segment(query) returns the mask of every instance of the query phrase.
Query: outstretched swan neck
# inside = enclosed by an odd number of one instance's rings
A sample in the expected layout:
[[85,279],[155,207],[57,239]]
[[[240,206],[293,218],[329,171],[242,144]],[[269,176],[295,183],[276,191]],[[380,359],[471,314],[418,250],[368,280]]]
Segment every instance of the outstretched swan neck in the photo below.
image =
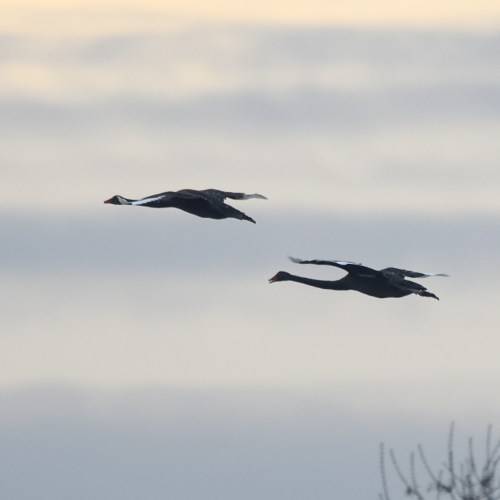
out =
[[272,278],[268,281],[271,283],[278,281],[292,281],[323,289],[340,290],[349,290],[350,288],[348,284],[344,278],[339,280],[333,281],[314,279],[295,275],[282,271],[280,271]]

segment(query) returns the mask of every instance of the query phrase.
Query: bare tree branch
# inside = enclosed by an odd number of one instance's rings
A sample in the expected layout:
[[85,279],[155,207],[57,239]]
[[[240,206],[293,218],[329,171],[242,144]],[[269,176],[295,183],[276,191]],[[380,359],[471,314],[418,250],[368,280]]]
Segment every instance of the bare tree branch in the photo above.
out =
[[[427,476],[430,480],[430,487],[425,491],[429,493],[434,492],[437,499],[446,498],[453,500],[500,500],[500,481],[498,469],[500,462],[500,439],[493,444],[492,437],[492,426],[488,427],[486,438],[484,463],[480,466],[476,458],[473,439],[469,437],[467,454],[464,460],[457,465],[455,461],[454,444],[454,424],[452,423],[449,430],[447,460],[437,472],[431,467],[423,448],[421,444],[417,446],[418,458]],[[414,497],[418,500],[426,500],[421,485],[421,479],[418,475],[417,466],[417,456],[413,451],[410,455],[409,478],[404,474],[393,449],[389,453],[392,465],[397,476],[404,486],[406,495]],[[381,444],[380,467],[381,465],[383,494],[379,495],[379,500],[390,500],[387,483],[387,472],[385,466],[384,448]]]

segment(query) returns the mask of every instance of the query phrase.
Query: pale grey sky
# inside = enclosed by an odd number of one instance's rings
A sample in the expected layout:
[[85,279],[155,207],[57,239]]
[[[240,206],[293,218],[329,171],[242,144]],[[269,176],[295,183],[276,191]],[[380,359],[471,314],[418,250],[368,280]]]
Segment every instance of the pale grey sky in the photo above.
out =
[[[488,423],[497,423],[500,405],[493,395],[500,380],[498,326],[499,273],[495,265],[500,243],[498,225],[500,176],[498,132],[500,128],[498,32],[456,30],[208,24],[167,32],[112,34],[4,35],[0,57],[0,109],[3,243],[0,249],[3,313],[0,386],[5,498],[184,499],[375,498],[379,490],[378,443],[383,440],[406,456],[419,441],[443,457],[449,421],[456,420],[460,432],[482,436]],[[325,279],[341,277],[341,271],[294,265],[286,257],[348,259],[378,268],[390,266],[451,274],[450,278],[429,278],[423,283],[441,298],[439,302],[419,297],[379,300],[352,292],[327,292],[290,283],[267,284],[267,279],[280,269]],[[178,211],[103,205],[102,201],[115,194],[136,197],[187,187],[259,192],[270,198],[233,203],[258,221],[256,225],[233,220],[207,221]]]
[[[306,28],[215,25],[189,28],[178,32],[100,36],[4,37],[1,101],[5,192],[1,202],[6,208],[19,204],[18,185],[23,185],[23,206],[49,207],[72,206],[79,209],[89,206],[89,197],[102,198],[102,191],[134,188],[141,194],[190,186],[202,188],[213,185],[232,190],[240,182],[252,192],[263,188],[279,204],[317,205],[336,210],[362,210],[366,204],[388,211],[407,210],[422,212],[422,192],[431,211],[498,211],[499,174],[496,162],[500,148],[497,140],[500,70],[497,33],[388,29]],[[47,177],[52,180],[52,189],[38,189]]]

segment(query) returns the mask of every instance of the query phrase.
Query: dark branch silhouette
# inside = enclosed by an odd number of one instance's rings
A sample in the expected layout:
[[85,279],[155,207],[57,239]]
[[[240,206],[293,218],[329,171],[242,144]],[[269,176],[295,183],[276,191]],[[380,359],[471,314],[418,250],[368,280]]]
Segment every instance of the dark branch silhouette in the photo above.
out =
[[[395,454],[394,450],[389,450],[389,458],[398,478],[404,486],[406,495],[421,500],[426,500],[426,494],[435,493],[434,499],[447,498],[454,500],[500,500],[500,474],[498,467],[500,460],[500,439],[492,445],[492,427],[488,426],[486,438],[485,455],[483,466],[479,466],[477,461],[472,438],[468,439],[468,453],[465,459],[456,466],[455,462],[454,443],[454,425],[451,424],[449,434],[447,459],[437,473],[433,470],[421,445],[417,447],[419,460],[427,476],[428,483],[424,489],[421,485],[416,470],[416,453],[410,453],[409,475],[405,475]],[[380,450],[380,467],[382,479],[382,493],[378,495],[380,500],[391,500],[388,487],[385,448],[381,443]]]

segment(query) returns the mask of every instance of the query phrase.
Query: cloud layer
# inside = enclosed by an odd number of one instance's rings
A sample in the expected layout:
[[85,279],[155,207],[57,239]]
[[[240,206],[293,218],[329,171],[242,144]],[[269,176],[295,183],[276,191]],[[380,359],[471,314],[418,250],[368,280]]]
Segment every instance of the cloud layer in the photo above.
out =
[[[142,194],[190,186],[263,191],[281,202],[308,204],[355,210],[361,207],[415,211],[490,211],[498,209],[497,131],[500,116],[498,91],[500,76],[496,33],[440,32],[436,31],[329,28],[316,29],[209,25],[168,33],[89,37],[40,37],[4,36],[0,127],[6,143],[1,154],[7,189],[1,203],[11,207],[20,203],[20,186],[25,206],[89,206],[86,194],[98,199],[109,190],[138,190]],[[41,190],[37,188],[47,177],[53,181]]]
[[[132,30],[118,15],[119,29],[103,28],[92,11],[79,26],[53,31],[38,18],[41,29],[29,34],[6,29],[0,44],[0,117],[2,181],[1,214],[2,328],[0,407],[3,474],[10,498],[217,498],[375,498],[378,484],[377,449],[380,440],[399,446],[404,457],[417,441],[443,443],[450,420],[478,434],[500,411],[493,389],[498,387],[498,252],[500,83],[499,34],[492,32],[206,24],[164,29],[163,19],[147,26],[142,17]],[[423,282],[442,300],[413,297],[380,301],[354,292],[330,293],[291,283],[268,284],[266,280],[280,269],[322,279],[337,279],[342,272],[292,264],[289,256],[354,260],[376,268],[393,266],[452,275]],[[270,199],[233,203],[257,220],[257,224],[199,219],[179,211],[102,205],[113,194],[135,197],[188,187],[260,192]]]

